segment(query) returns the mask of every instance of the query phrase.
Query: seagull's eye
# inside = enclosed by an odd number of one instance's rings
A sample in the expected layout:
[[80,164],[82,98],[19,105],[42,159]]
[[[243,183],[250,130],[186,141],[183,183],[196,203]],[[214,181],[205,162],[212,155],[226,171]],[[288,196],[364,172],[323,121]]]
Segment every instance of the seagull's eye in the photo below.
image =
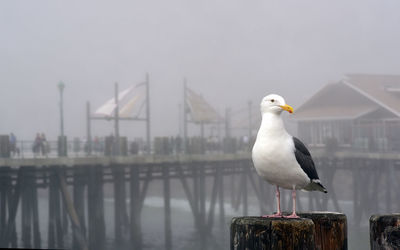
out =
[[271,99],[271,102],[275,102],[275,100],[273,99]]

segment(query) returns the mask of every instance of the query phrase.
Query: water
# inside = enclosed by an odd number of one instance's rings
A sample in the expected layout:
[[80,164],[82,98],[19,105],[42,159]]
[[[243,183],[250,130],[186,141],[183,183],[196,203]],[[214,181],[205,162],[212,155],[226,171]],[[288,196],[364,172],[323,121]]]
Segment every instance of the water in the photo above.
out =
[[[194,226],[193,216],[188,201],[182,198],[171,198],[171,205],[172,249],[182,250],[186,249],[201,250],[201,240]],[[164,221],[164,202],[163,197],[155,196],[149,196],[145,199],[141,217],[143,243],[143,249],[163,249],[165,244]],[[229,249],[229,227],[231,218],[243,215],[240,208],[237,212],[231,207],[230,203],[225,203],[225,224],[220,226],[219,219],[219,209],[217,204],[215,208],[214,226],[210,235],[207,239],[207,249],[212,250]],[[368,221],[364,221],[360,228],[351,228],[353,206],[351,201],[341,201],[340,205],[347,215],[349,227],[348,229],[349,249],[369,249]],[[104,203],[107,249],[115,249],[114,234],[114,202],[113,198],[105,198]],[[48,207],[48,199],[43,194],[39,196],[39,211],[40,227],[42,242],[42,247],[47,247]],[[249,215],[260,215],[258,201],[253,197],[249,197]],[[20,209],[17,215],[17,230],[20,229]],[[71,236],[67,235],[65,238],[66,245],[69,246],[71,241]],[[307,204],[307,197],[299,197],[302,203]],[[332,210],[333,204],[328,204],[328,208]],[[210,208],[208,200],[205,207]],[[129,206],[129,200],[127,200],[127,206]],[[118,247],[122,250],[126,247]],[[129,249],[128,245],[125,249]],[[17,235],[20,236],[20,231]]]

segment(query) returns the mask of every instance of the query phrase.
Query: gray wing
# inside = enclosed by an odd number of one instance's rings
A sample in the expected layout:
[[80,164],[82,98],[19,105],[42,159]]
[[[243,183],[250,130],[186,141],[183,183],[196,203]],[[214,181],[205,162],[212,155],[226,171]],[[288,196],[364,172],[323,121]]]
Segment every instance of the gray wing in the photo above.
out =
[[304,189],[311,190],[317,190],[322,192],[327,193],[326,189],[321,183],[318,176],[317,171],[315,168],[314,162],[312,158],[310,153],[304,144],[300,140],[295,137],[293,137],[294,146],[295,148],[294,153],[296,157],[297,162],[310,179],[311,181],[310,186]]
[[295,156],[298,163],[306,174],[310,178],[311,182],[312,189],[314,189],[327,193],[327,191],[320,182],[317,172],[315,168],[315,165],[310,153],[306,147],[298,138],[294,137],[293,136],[293,140],[295,148]]
[[303,170],[311,180],[315,179],[319,179],[318,175],[315,168],[315,165],[312,158],[310,153],[306,147],[298,138],[294,137],[293,138],[295,149],[295,156],[298,163],[301,167]]

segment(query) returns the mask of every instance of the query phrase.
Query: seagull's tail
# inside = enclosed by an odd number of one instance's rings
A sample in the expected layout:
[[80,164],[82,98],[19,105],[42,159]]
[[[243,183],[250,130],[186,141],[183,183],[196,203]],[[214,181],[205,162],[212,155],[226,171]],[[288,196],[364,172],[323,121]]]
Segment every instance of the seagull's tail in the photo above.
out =
[[319,179],[314,179],[312,180],[311,181],[311,182],[305,189],[310,191],[315,190],[320,191],[326,193],[327,193],[327,191],[325,187],[321,184]]

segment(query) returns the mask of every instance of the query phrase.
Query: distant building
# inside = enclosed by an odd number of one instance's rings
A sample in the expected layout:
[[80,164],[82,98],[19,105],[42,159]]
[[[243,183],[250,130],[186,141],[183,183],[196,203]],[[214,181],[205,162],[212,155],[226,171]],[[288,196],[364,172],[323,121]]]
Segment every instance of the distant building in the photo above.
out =
[[298,133],[299,137],[311,146],[323,146],[332,141],[340,147],[350,147],[362,150],[375,151],[384,151],[389,150],[396,151],[400,151],[400,75],[379,75],[357,74],[349,74],[341,81],[327,85],[309,99],[295,111],[295,118],[298,124]]

